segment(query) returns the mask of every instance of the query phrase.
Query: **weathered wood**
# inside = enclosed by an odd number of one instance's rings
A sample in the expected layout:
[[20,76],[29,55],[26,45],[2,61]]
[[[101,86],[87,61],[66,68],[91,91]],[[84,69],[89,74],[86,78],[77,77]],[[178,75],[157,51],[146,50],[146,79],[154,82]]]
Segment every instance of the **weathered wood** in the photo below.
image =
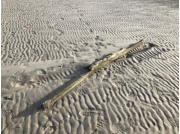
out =
[[126,58],[127,54],[133,53],[133,52],[143,48],[147,46],[143,45],[145,44],[143,40],[142,40],[138,42],[127,47],[128,48],[119,49],[121,50],[113,54],[111,54],[102,59],[103,60],[95,61],[89,68],[89,72],[81,76],[77,80],[73,82],[57,94],[52,98],[46,101],[42,104],[42,108],[44,109],[48,109],[52,107],[56,102],[69,92],[75,87],[92,75],[98,71],[99,70],[113,62],[118,59],[122,59]]

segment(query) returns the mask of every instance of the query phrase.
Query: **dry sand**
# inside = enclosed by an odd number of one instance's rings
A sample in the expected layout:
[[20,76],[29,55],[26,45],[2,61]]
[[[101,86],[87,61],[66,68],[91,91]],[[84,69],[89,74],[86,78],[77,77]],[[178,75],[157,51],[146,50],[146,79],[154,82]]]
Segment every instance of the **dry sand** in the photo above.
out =
[[[1,130],[2,134],[177,134],[179,126],[178,91],[179,88],[178,83],[178,57],[178,0],[83,0],[2,0],[2,32],[1,59],[2,71],[1,122]],[[73,79],[76,78],[86,71],[85,67],[93,62],[95,59],[100,58],[105,54],[114,52],[132,43],[138,42],[141,38],[157,46],[146,51],[138,53],[123,61],[118,61],[100,71],[65,96],[49,111],[42,111],[38,109],[40,104],[60,90]]]

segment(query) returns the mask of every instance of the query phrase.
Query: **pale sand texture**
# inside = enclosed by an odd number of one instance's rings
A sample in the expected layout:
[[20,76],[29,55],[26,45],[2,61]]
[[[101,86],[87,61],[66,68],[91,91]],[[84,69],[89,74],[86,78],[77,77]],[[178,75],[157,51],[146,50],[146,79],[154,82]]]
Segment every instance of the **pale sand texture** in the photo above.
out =
[[[179,126],[178,93],[179,86],[178,69],[178,7],[178,1],[172,0],[101,0],[28,0],[2,0],[2,39],[1,51],[2,67],[1,128],[2,134],[109,134],[177,134]],[[97,58],[101,58],[104,54],[108,54],[117,51],[121,48],[142,39],[154,44],[155,46],[145,51],[137,53],[123,61],[118,61],[103,69],[84,82],[63,98],[50,111],[42,111],[38,109],[42,103],[82,74],[87,71],[85,67],[91,63]]]

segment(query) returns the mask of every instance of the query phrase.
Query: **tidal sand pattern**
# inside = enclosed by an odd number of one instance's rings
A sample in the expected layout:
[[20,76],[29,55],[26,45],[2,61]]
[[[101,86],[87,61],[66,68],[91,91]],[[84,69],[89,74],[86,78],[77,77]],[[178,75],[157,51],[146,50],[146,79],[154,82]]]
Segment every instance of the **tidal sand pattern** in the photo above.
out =
[[[178,43],[178,12],[179,6],[177,0],[80,0],[2,0],[1,49],[2,80],[1,94],[1,133],[4,134],[178,134],[179,130],[179,79],[178,70],[179,66]],[[41,105],[82,75],[87,72],[88,66],[108,54],[117,52],[122,48],[126,48],[137,42],[143,38],[151,47],[147,49],[133,51],[125,58],[116,61],[96,72],[55,103],[53,107],[47,110],[42,110]]]

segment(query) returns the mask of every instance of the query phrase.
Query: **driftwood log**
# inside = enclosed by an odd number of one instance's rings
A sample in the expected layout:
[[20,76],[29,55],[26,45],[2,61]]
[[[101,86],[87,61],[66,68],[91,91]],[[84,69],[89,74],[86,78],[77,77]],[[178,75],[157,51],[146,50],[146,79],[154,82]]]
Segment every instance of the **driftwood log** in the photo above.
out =
[[103,60],[96,61],[89,66],[89,72],[81,76],[75,81],[66,87],[54,96],[48,100],[47,100],[41,105],[43,109],[48,109],[50,108],[59,100],[65,95],[78,85],[89,77],[91,76],[99,70],[113,62],[119,59],[125,59],[128,55],[140,50],[144,50],[142,49],[149,47],[145,44],[144,40],[140,40],[140,41],[134,44],[130,45],[126,48],[123,48],[121,49],[117,52],[109,55],[102,59]]

